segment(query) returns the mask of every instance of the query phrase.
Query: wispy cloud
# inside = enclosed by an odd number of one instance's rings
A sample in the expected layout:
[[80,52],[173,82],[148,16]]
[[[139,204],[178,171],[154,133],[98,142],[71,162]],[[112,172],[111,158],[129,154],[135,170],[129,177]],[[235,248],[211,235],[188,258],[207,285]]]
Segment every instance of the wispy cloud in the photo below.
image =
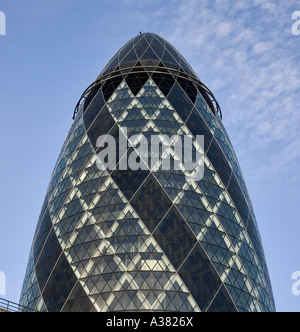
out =
[[[239,1],[225,0],[203,1],[193,0],[189,0],[182,2],[177,2],[168,27],[164,27],[162,32],[188,59],[198,74],[201,80],[213,90],[223,109],[224,119],[234,143],[240,155],[245,158],[255,155],[264,155],[264,165],[253,171],[253,175],[258,173],[275,175],[296,165],[300,160],[300,142],[298,137],[300,129],[300,69],[299,65],[300,53],[299,43],[300,39],[292,35],[291,30],[293,22],[291,18],[293,12],[300,8],[299,1],[278,2],[266,0]],[[273,162],[278,159],[278,150],[281,156],[280,164]]]

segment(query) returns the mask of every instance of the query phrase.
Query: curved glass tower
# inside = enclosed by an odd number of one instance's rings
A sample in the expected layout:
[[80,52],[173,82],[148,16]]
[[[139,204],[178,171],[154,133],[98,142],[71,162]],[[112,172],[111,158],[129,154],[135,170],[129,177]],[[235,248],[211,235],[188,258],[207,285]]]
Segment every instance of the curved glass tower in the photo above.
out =
[[[52,176],[36,229],[21,295],[21,304],[39,311],[58,312],[84,311],[89,312],[136,311],[197,312],[276,311],[261,240],[252,206],[237,159],[222,121],[221,110],[213,95],[197,76],[179,52],[164,39],[154,34],[140,34],[127,43],[111,60],[94,83],[85,91],[76,108],[73,123],[63,146]],[[204,176],[200,181],[188,179],[186,168],[166,170],[162,167],[148,168],[139,152],[142,144],[127,144],[128,137],[141,134],[147,139],[158,134],[170,137],[177,135],[195,139],[197,135],[204,135]],[[104,147],[98,139],[107,135],[115,139],[117,167],[100,170],[98,156]],[[134,170],[126,168],[129,153],[139,167]],[[175,165],[175,149],[171,149],[170,165]],[[184,144],[182,151],[188,148]]]

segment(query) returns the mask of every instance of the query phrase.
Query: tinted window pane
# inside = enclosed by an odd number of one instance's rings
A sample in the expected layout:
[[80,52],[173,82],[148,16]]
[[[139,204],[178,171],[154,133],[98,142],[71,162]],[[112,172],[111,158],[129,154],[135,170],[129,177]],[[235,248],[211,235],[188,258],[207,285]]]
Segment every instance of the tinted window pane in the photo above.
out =
[[134,95],[137,95],[138,93],[147,81],[149,78],[149,76],[146,72],[144,73],[129,74],[126,79],[126,82]]
[[197,90],[193,83],[185,79],[179,77],[178,80],[178,82],[182,88],[186,93],[189,97],[191,99],[192,103],[195,103],[197,96],[198,91]]
[[225,286],[222,286],[221,289],[215,298],[213,302],[210,306],[208,312],[237,312],[237,310],[234,305],[227,291],[226,290]]
[[44,296],[44,300],[46,305],[49,312],[59,312],[67,299],[69,295],[76,283],[77,279],[69,263],[63,254],[60,258],[54,270],[51,275],[51,277],[45,289]]
[[47,209],[43,219],[37,232],[36,237],[36,241],[34,245],[34,257],[36,263],[47,238],[51,229],[52,229],[52,225],[48,209]]
[[111,175],[113,179],[126,197],[128,201],[132,198],[141,185],[149,174],[149,172],[147,171],[114,171]]
[[113,93],[118,87],[122,81],[123,80],[122,76],[118,76],[118,77],[111,79],[107,80],[103,87],[103,94],[106,101],[108,101],[111,96]]
[[155,73],[152,76],[152,78],[156,84],[166,97],[167,97],[173,86],[175,82],[175,80],[171,75]]
[[205,311],[221,285],[221,281],[218,276],[214,268],[206,255],[200,245],[197,245],[191,255],[190,255],[181,269],[179,273],[185,283],[191,292],[200,307],[201,311]]
[[188,118],[193,108],[193,105],[187,96],[183,91],[180,86],[176,83],[173,88],[168,97],[168,99],[171,103],[174,108],[182,119],[185,122]]
[[[84,117],[84,122],[86,130],[89,128],[92,123],[103,107],[105,103],[101,89],[97,94],[98,95],[93,96],[92,90],[91,95],[88,96],[88,97],[85,103],[85,108],[87,107],[87,109],[85,109]],[[96,92],[97,88],[95,88]],[[99,91],[99,86],[98,89]]]
[[174,206],[164,219],[154,234],[155,238],[175,268],[176,270],[180,266],[191,250],[196,243],[196,239],[191,231],[182,217],[178,212]]
[[232,170],[229,165],[222,151],[218,145],[215,139],[213,139],[210,147],[207,154],[208,157],[224,183],[225,187],[227,187],[231,176]]
[[93,146],[96,151],[96,145],[97,139],[102,135],[110,134],[109,133],[115,124],[115,122],[110,113],[106,106],[98,116],[90,128],[88,132],[89,139]]
[[44,287],[48,278],[54,267],[62,251],[60,244],[59,244],[55,234],[53,230],[52,229],[45,245],[45,246],[37,263],[36,270],[37,279],[39,283],[40,290],[44,289]]
[[205,151],[206,153],[210,145],[211,141],[213,137],[210,131],[200,115],[198,111],[194,108],[188,121],[187,120],[187,125],[190,130],[194,136],[195,138],[197,134],[198,135],[203,135],[204,137],[204,141]]
[[153,175],[150,175],[145,182],[142,187],[134,197],[131,202],[131,204],[145,224],[152,233],[158,224],[170,208],[172,205],[172,203]]

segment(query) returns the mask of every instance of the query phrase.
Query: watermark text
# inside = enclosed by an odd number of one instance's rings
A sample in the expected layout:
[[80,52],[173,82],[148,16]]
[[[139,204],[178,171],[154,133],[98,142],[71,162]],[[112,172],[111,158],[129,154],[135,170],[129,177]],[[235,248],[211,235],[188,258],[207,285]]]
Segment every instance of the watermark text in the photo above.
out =
[[6,34],[6,16],[4,12],[0,11],[0,35],[5,36]]
[[204,175],[204,136],[196,136],[196,139],[187,135],[182,136],[178,135],[169,136],[160,134],[156,135],[151,135],[147,137],[142,134],[133,136],[128,139],[128,129],[122,126],[119,130],[119,138],[116,140],[112,135],[102,135],[97,140],[96,145],[100,152],[96,162],[97,166],[101,171],[112,170],[127,171],[150,170],[154,172],[161,171],[182,171],[185,175],[187,181],[199,181],[203,179]]
[[295,36],[299,36],[300,34],[300,11],[295,11],[292,15],[292,19],[297,21],[293,24],[292,29],[292,34]]
[[294,272],[292,276],[292,280],[294,280],[295,281],[292,286],[292,294],[295,296],[299,296],[300,294],[300,271],[295,271],[297,272]]
[[6,296],[6,277],[4,273],[0,271],[0,296]]

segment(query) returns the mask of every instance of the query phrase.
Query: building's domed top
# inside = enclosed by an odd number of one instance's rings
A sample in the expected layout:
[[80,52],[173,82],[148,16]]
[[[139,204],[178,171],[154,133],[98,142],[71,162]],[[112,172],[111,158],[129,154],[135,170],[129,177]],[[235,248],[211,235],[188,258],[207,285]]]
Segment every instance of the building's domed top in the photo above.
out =
[[101,73],[99,77],[110,73],[116,70],[135,67],[140,64],[141,66],[150,67],[162,66],[180,71],[192,76],[198,80],[198,77],[181,54],[167,41],[158,35],[151,33],[143,33],[133,38],[118,51]]
[[102,86],[105,99],[106,101],[119,85],[123,79],[125,79],[135,95],[139,92],[150,76],[155,80],[155,78],[160,89],[167,95],[177,80],[184,90],[194,101],[197,95],[197,90],[201,93],[214,114],[218,113],[222,119],[222,113],[220,107],[211,91],[201,82],[191,67],[180,53],[167,41],[158,35],[151,33],[141,33],[132,39],[121,48],[113,57],[105,67],[98,77],[95,82],[90,85],[83,94],[76,106],[73,117],[74,119],[79,110],[81,103],[88,99],[86,106]]

